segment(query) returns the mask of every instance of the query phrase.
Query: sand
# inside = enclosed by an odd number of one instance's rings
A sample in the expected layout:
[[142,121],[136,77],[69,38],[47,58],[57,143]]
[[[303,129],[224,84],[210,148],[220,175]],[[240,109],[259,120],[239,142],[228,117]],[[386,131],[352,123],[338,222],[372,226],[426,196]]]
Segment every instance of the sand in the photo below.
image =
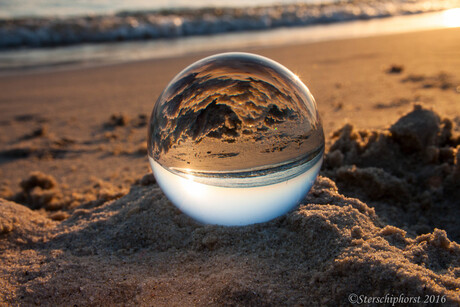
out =
[[396,35],[270,48],[245,50],[273,58],[299,75],[315,96],[326,133],[327,149],[324,165],[314,186],[298,209],[271,222],[243,227],[225,227],[199,224],[181,213],[165,197],[149,172],[145,146],[147,119],[157,96],[173,76],[190,63],[208,54],[57,72],[44,72],[18,76],[0,77],[0,305],[92,306],[109,305],[177,306],[199,305],[264,306],[349,306],[354,299],[380,299],[411,299],[415,305],[442,303],[446,306],[460,305],[460,206],[459,202],[460,156],[460,55],[459,28]]

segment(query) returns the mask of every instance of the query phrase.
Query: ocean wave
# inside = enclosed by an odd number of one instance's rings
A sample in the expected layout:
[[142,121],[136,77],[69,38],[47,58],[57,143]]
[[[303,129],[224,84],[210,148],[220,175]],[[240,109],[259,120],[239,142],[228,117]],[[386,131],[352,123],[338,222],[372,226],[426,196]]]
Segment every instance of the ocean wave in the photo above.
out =
[[155,39],[245,31],[301,26],[386,17],[437,11],[460,6],[460,0],[447,0],[435,1],[413,0],[355,0],[323,4],[298,4],[237,8],[208,8],[164,10],[145,12],[123,12],[111,15],[86,16],[63,18],[29,18],[7,19],[0,20],[0,48],[7,49],[22,47],[46,47],[72,45],[82,43],[113,42],[121,41]]

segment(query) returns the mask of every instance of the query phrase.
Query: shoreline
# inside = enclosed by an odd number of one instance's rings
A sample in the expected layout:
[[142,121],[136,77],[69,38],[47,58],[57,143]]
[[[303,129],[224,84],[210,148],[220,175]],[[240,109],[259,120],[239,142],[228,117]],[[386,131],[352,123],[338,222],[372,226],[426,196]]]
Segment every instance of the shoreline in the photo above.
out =
[[379,36],[454,28],[460,26],[458,21],[453,18],[448,18],[449,12],[456,12],[454,8],[446,11],[377,18],[366,20],[357,20],[327,24],[314,25],[299,27],[277,28],[268,30],[231,33],[223,33],[214,35],[194,36],[178,38],[160,39],[149,41],[130,41],[115,43],[86,44],[63,47],[30,49],[6,50],[0,52],[0,77],[6,76],[77,69],[91,67],[97,67],[148,60],[163,59],[174,57],[192,56],[196,54],[213,52],[214,53],[226,52],[238,49],[255,49],[275,47],[288,47],[293,45]]
[[[455,76],[460,59],[454,55],[460,45],[455,39],[460,34],[460,28],[449,28],[397,34],[391,34],[376,36],[280,46],[253,47],[232,50],[259,54],[277,61],[298,75],[316,98],[321,114],[332,114],[335,122],[335,115],[348,109],[362,111],[372,109],[380,105],[378,112],[400,110],[415,102],[426,103],[433,106],[433,93],[436,88],[424,87],[415,80],[406,82],[401,77],[421,74],[430,79],[443,72],[454,76],[452,82],[459,82]],[[90,67],[67,69],[56,71],[42,71],[27,74],[0,76],[0,85],[6,89],[0,95],[0,99],[7,100],[25,94],[17,91],[23,84],[32,91],[40,91],[46,97],[56,97],[50,103],[55,106],[60,99],[68,95],[58,88],[75,81],[78,88],[102,87],[105,91],[92,93],[91,100],[106,103],[109,108],[106,112],[150,113],[153,103],[163,89],[172,78],[183,69],[198,59],[214,54],[212,50],[187,55],[112,64]],[[360,124],[364,119],[346,116],[339,122],[344,123],[347,119],[364,128],[382,128],[390,121],[381,119],[370,127]],[[138,91],[141,99],[137,99],[132,112],[127,106],[119,103]],[[21,112],[20,108],[3,106],[1,108],[6,119],[10,119]],[[443,103],[436,102],[440,112],[447,114],[454,108],[454,113],[458,112],[458,106],[445,107]],[[456,97],[452,91],[436,91],[443,101],[448,97]],[[402,65],[402,73],[390,74],[386,72],[393,65]],[[112,86],[116,88],[116,100],[106,101],[111,96],[107,89]],[[350,107],[343,103],[352,98],[358,104]],[[105,118],[93,112],[90,117],[101,121]],[[77,97],[71,94],[72,99],[64,103],[72,109],[71,105]],[[31,105],[30,112],[41,113],[39,109]],[[386,76],[390,81],[379,85],[380,80]],[[328,125],[338,128],[327,120],[324,124],[329,133]],[[46,79],[54,80],[52,84],[47,84]],[[389,86],[390,91],[386,90],[380,86]],[[351,81],[347,71],[354,75]],[[66,117],[70,117],[72,113],[66,112]],[[87,107],[91,107],[87,102],[82,103]],[[70,94],[76,92],[69,88]],[[365,88],[366,82],[371,87]],[[45,100],[37,97],[40,102]],[[398,103],[397,99],[404,99]]]

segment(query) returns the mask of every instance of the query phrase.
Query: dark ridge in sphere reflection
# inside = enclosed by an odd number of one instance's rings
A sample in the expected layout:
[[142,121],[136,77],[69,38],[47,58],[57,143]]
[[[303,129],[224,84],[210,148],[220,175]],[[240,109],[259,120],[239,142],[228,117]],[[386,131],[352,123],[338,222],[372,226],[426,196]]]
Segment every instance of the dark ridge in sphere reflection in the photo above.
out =
[[[209,57],[192,64],[176,76],[159,97],[152,113],[149,124],[148,147],[149,157],[153,168],[161,167],[171,174],[209,186],[233,188],[260,187],[280,183],[297,177],[309,170],[321,160],[324,147],[324,135],[314,99],[308,89],[297,76],[281,65],[264,57],[245,53],[226,53]],[[307,192],[310,187],[306,187],[303,194]]]

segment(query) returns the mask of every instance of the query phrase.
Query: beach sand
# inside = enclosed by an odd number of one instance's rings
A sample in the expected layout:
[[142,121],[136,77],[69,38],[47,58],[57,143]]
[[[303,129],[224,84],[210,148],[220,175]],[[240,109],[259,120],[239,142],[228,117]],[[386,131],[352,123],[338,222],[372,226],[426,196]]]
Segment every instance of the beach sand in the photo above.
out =
[[0,77],[0,305],[90,306],[113,305],[170,306],[215,305],[248,306],[349,306],[357,298],[410,298],[418,305],[442,303],[446,306],[458,306],[460,302],[460,205],[460,32],[458,28],[271,48],[238,50],[256,53],[276,60],[300,76],[316,99],[326,134],[326,153],[324,165],[315,184],[298,209],[271,222],[243,227],[225,227],[199,224],[183,214],[166,199],[150,173],[146,152],[147,121],[156,99],[172,77],[188,65],[210,53],[100,67]]

